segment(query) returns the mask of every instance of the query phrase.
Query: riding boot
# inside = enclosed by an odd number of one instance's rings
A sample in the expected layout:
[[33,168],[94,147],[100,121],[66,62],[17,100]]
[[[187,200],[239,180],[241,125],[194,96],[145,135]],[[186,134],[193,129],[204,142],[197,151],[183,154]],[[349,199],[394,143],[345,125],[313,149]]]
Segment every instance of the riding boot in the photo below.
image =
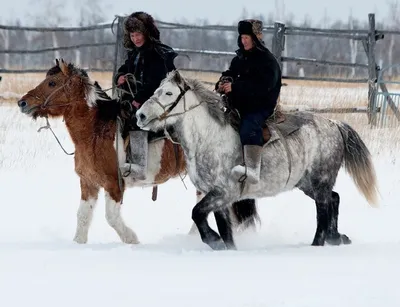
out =
[[137,180],[144,180],[146,179],[148,159],[148,131],[138,130],[133,131],[129,131],[130,139],[130,159],[127,161],[132,164],[128,164],[128,170],[133,178]]
[[244,145],[244,165],[239,165],[235,166],[232,170],[232,175],[239,180],[245,179],[248,183],[254,184],[258,183],[260,179],[260,171],[262,151],[263,147],[258,145]]

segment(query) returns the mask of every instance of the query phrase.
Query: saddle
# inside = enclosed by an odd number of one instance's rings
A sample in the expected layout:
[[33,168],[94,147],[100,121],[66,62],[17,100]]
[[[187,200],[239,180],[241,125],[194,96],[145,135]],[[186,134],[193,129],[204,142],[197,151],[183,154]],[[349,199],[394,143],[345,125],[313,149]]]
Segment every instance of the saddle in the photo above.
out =
[[[278,106],[273,115],[267,118],[262,128],[262,132],[264,141],[264,145],[268,144],[280,139],[288,136],[299,129],[305,123],[304,118],[295,115],[282,112]],[[239,134],[239,127],[240,119],[239,115],[237,111],[233,109],[226,109],[225,115],[232,126]]]
[[264,145],[275,141],[281,138],[285,138],[294,132],[300,129],[300,128],[304,123],[303,121],[299,121],[298,118],[289,114],[286,114],[279,110],[275,112],[272,116],[267,119],[264,124],[263,129]]

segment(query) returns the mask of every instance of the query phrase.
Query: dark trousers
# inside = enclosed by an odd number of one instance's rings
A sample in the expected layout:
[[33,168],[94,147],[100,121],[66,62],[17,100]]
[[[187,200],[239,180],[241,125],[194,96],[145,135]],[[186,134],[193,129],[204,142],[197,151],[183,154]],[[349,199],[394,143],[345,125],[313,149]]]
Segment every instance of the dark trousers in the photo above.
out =
[[262,146],[264,142],[263,139],[262,128],[267,118],[273,114],[273,110],[263,110],[256,113],[251,113],[243,114],[241,119],[240,128],[240,137],[242,145],[258,145]]

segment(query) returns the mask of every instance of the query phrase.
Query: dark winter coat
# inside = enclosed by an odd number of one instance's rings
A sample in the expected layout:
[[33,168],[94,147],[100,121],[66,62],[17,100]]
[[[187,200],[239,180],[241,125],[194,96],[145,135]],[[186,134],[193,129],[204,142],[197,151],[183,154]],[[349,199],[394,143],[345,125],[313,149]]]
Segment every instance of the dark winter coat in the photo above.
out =
[[[262,44],[255,37],[256,47],[248,51],[244,50],[239,35],[238,40],[239,49],[236,52],[237,55],[232,59],[229,69],[223,72],[221,77],[227,76],[233,78],[232,87],[232,91],[227,96],[234,107],[243,115],[260,112],[272,114],[276,106],[280,92],[281,84],[281,70],[279,64],[273,54]],[[217,82],[216,88],[219,86]]]
[[[128,57],[123,65],[118,70],[114,78],[116,84],[119,77],[128,73],[134,74],[136,79],[141,84],[137,84],[138,87],[134,99],[138,103],[142,104],[154,94],[154,92],[159,86],[162,80],[166,77],[167,73],[175,69],[174,60],[177,54],[172,48],[159,42],[152,42],[139,48],[135,48],[128,52]],[[121,87],[126,90],[129,91],[126,81]]]

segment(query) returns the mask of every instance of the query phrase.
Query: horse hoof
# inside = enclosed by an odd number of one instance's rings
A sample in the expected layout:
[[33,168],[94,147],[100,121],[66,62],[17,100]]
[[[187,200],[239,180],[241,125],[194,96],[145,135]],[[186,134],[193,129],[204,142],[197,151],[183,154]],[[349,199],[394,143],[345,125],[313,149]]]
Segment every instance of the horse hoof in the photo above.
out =
[[208,245],[214,250],[226,250],[227,248],[227,247],[223,241],[221,240],[217,241],[214,241],[209,243]]
[[351,244],[351,241],[347,235],[342,234],[338,234],[333,237],[327,238],[326,241],[328,244],[337,246],[338,245],[344,244],[346,245]]
[[74,237],[73,241],[74,241],[79,244],[86,244],[88,240],[88,239],[83,237],[77,236],[75,237]]
[[128,244],[138,244],[140,243],[137,236],[133,231],[129,231],[126,235],[121,237],[122,242]]
[[316,239],[315,237],[311,245],[312,246],[324,246],[325,242],[325,240],[321,237],[317,237]]
[[347,245],[352,243],[351,239],[346,235],[345,234],[341,234],[341,239],[343,244]]
[[237,250],[236,246],[234,245],[236,244],[226,244],[227,251],[228,250]]

